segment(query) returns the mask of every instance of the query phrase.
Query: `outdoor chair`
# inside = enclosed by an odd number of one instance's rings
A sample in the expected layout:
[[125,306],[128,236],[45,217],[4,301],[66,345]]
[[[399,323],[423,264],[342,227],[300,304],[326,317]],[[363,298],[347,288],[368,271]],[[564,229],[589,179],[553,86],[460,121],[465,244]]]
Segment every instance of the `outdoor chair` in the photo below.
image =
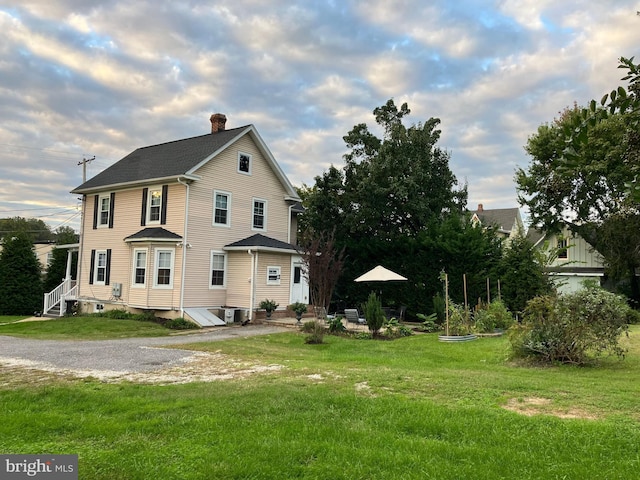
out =
[[359,313],[357,309],[344,309],[345,317],[349,323],[354,323],[363,325],[367,323],[366,322],[365,318],[360,317]]

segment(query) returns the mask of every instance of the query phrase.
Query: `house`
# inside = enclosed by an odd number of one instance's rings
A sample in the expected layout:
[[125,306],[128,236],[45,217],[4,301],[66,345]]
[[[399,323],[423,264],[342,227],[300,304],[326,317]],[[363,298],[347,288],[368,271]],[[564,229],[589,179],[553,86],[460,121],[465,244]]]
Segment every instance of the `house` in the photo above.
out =
[[489,209],[484,209],[482,204],[478,204],[477,210],[472,212],[471,222],[475,226],[479,225],[486,227],[493,226],[497,227],[497,233],[508,242],[521,232],[524,232],[524,226],[519,209],[515,208]]
[[203,326],[218,325],[253,317],[260,301],[269,297],[283,307],[298,300],[309,304],[309,289],[302,272],[302,260],[296,248],[297,215],[302,212],[300,198],[253,125],[226,130],[226,115],[215,114],[210,117],[211,132],[200,136],[139,148],[71,192],[83,197],[83,216],[77,289],[74,295],[82,311],[90,312],[116,308],[136,312],[151,310],[164,317],[188,317]]
[[527,237],[533,244],[538,249],[550,260],[545,268],[559,292],[570,293],[581,289],[583,280],[594,280],[601,284],[605,274],[604,264],[602,256],[597,252],[579,235],[574,234],[564,227],[562,231],[556,234],[547,234],[534,228],[529,229]]

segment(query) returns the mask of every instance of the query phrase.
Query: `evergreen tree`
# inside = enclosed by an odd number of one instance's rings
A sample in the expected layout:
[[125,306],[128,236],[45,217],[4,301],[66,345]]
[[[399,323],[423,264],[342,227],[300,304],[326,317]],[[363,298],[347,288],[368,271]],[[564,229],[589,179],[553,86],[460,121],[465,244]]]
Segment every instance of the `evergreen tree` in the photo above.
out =
[[40,269],[42,269],[33,249],[31,240],[27,234],[18,232],[14,235],[8,235],[4,237],[3,248],[0,254],[0,315],[31,315],[42,309],[43,293]]

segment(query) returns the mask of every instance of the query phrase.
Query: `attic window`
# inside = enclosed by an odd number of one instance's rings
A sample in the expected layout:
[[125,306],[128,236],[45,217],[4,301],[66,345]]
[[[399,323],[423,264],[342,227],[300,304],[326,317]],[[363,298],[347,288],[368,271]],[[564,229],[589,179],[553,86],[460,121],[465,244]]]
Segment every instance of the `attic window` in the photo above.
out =
[[560,259],[567,259],[568,257],[568,244],[567,239],[561,238],[557,241],[558,257]]
[[251,155],[244,153],[239,152],[238,157],[238,172],[241,173],[251,175]]

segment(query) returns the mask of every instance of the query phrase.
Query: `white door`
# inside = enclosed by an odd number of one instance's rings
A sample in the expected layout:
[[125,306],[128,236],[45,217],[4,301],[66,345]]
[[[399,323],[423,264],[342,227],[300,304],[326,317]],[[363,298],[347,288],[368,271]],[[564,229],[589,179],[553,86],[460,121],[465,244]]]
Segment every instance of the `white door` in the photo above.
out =
[[290,303],[300,302],[302,303],[309,304],[309,288],[307,280],[305,277],[303,267],[303,263],[299,257],[294,257],[292,260],[292,268],[290,296]]

